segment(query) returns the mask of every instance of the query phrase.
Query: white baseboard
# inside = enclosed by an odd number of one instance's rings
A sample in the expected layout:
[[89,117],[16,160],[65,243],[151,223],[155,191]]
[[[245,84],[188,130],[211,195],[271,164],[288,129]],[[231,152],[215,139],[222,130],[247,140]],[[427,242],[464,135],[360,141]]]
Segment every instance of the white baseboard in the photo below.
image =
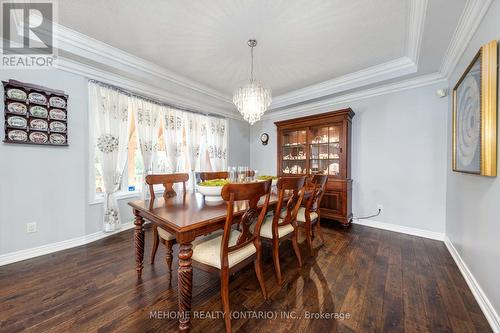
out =
[[445,236],[444,237],[444,233],[440,233],[426,230],[409,227],[387,223],[368,219],[360,220],[354,219],[352,223],[370,227],[386,230],[407,234],[431,239],[443,241]]
[[133,221],[122,224],[121,228],[113,232],[109,232],[99,231],[95,233],[74,238],[54,243],[44,245],[28,249],[8,253],[0,255],[0,266],[24,260],[47,254],[87,244],[123,231],[130,229],[134,227]]
[[466,282],[473,294],[480,307],[489,323],[492,329],[496,333],[500,333],[500,317],[478,283],[477,281],[456,249],[450,239],[446,236],[444,241],[447,248],[461,272]]

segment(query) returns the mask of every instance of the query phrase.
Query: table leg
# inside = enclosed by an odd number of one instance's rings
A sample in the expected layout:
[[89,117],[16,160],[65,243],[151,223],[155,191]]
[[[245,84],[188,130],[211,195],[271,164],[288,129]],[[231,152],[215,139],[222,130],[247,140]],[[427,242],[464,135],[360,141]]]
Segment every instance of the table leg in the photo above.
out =
[[179,247],[179,252],[178,257],[179,257],[178,280],[178,293],[179,311],[180,315],[179,320],[179,330],[182,332],[189,332],[190,326],[191,307],[192,297],[192,284],[193,270],[191,257],[193,253],[192,249],[192,245],[189,241],[188,243],[181,243]]
[[135,230],[134,235],[136,255],[136,265],[137,277],[140,279],[142,275],[143,265],[144,254],[145,236],[143,225],[144,224],[144,220],[136,211],[135,216]]

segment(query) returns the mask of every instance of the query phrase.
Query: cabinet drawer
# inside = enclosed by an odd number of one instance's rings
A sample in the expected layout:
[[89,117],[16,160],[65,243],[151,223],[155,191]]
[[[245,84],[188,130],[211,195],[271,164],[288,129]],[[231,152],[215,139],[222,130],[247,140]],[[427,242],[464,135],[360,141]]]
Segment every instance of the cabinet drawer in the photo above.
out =
[[342,193],[343,192],[329,191],[324,194],[320,207],[331,211],[331,213],[340,214],[341,214],[343,210]]

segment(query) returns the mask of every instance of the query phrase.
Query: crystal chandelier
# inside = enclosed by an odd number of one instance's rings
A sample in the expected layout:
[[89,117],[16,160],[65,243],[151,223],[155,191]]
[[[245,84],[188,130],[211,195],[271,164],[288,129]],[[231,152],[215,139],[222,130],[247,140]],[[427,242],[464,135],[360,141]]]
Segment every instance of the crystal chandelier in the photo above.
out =
[[238,110],[242,115],[244,119],[252,125],[257,121],[261,119],[261,117],[265,112],[271,103],[271,90],[266,88],[260,83],[254,79],[253,71],[254,67],[253,62],[253,49],[257,44],[256,40],[251,39],[247,43],[251,50],[251,74],[250,81],[245,85],[236,89],[233,95],[233,102],[236,106]]

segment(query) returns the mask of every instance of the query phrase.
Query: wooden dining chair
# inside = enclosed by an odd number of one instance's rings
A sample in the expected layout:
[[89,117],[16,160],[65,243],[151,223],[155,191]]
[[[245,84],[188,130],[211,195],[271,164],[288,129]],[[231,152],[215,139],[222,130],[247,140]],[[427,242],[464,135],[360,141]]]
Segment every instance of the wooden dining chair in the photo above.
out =
[[322,230],[320,224],[320,204],[324,194],[326,183],[328,179],[328,175],[314,175],[309,185],[308,191],[309,189],[313,192],[306,202],[304,206],[299,208],[297,215],[297,220],[299,227],[303,227],[305,229],[306,239],[310,250],[310,254],[313,255],[313,245],[312,243],[315,237],[315,234],[318,234],[321,240],[322,244],[324,244],[324,239]]
[[[148,184],[151,198],[151,205],[156,198],[154,189],[154,185],[162,184],[164,188],[163,198],[167,199],[177,195],[173,187],[177,183],[183,183],[183,193],[186,194],[186,183],[189,179],[189,174],[185,173],[180,173],[176,174],[167,174],[147,175],[145,179],[146,184]],[[153,243],[151,257],[151,264],[154,263],[156,253],[160,242],[166,246],[166,261],[170,274],[172,270],[173,250],[173,246],[176,242],[175,236],[165,230],[164,229],[153,224],[152,228],[153,234]]]
[[201,181],[204,181],[218,179],[225,179],[229,178],[229,173],[227,172],[222,171],[220,172],[200,172],[199,174]]
[[[223,234],[215,233],[202,239],[201,241],[193,243],[193,253],[192,257],[193,265],[208,272],[219,272],[221,281],[221,296],[224,314],[226,332],[231,332],[230,308],[229,299],[229,276],[253,261],[256,274],[263,296],[267,298],[261,262],[261,243],[259,233],[267,212],[270,196],[271,180],[265,182],[240,184],[228,184],[223,187],[221,196],[227,202],[227,214]],[[243,215],[234,216],[234,211],[240,211],[245,208]],[[264,201],[260,209],[258,203],[264,196]],[[237,230],[232,227],[236,222],[240,228]],[[250,226],[255,226],[252,232]]]
[[[299,209],[304,195],[304,190],[305,176],[300,177],[282,177],[277,181],[278,201],[274,213],[266,218],[261,228],[260,235],[264,241],[272,243],[272,255],[274,264],[277,283],[281,285],[283,282],[280,266],[279,257],[279,245],[282,240],[291,238],[293,247],[300,267],[302,266],[302,262],[297,240],[298,234],[296,218]],[[291,195],[286,202],[284,211],[282,209],[285,197]]]

